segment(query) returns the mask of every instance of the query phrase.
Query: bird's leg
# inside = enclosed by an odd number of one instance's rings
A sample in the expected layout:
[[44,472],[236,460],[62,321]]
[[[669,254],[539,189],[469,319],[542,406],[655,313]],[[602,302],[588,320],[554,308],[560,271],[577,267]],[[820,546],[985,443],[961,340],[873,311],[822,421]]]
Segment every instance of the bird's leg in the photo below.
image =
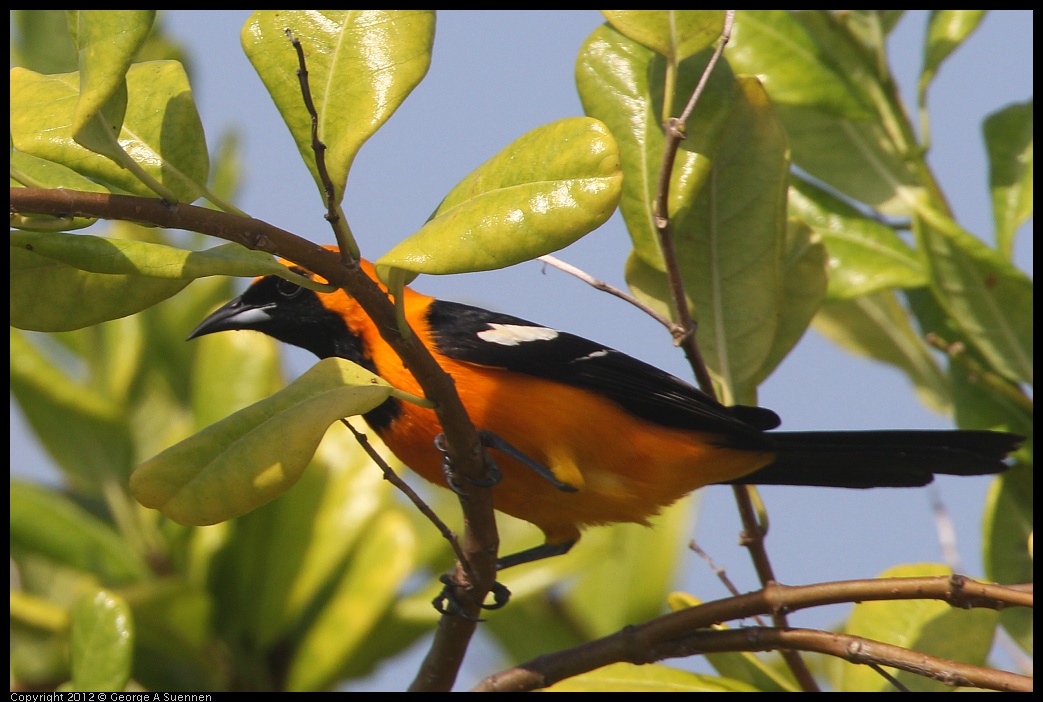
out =
[[[496,434],[486,430],[479,430],[478,435],[484,447],[495,449],[515,459],[535,472],[563,492],[576,492],[577,488],[559,480],[550,469],[528,456]],[[440,433],[435,438],[434,443],[437,449],[443,453],[443,461],[442,468],[448,487],[458,494],[462,493],[455,476],[455,472],[449,459],[445,444],[445,435]],[[488,455],[486,458],[490,476],[488,480],[480,482],[471,481],[479,487],[490,487],[499,483],[502,478],[502,473],[492,458]]]

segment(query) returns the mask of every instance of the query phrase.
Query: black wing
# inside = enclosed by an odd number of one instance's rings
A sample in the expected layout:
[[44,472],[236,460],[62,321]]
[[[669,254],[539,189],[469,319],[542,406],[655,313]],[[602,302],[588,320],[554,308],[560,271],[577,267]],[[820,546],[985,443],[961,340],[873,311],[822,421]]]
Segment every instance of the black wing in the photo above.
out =
[[635,415],[662,426],[720,432],[757,441],[761,432],[778,427],[779,419],[774,412],[760,407],[724,406],[695,387],[655,367],[615,350],[574,335],[550,329],[519,318],[453,302],[437,300],[428,309],[428,323],[439,351],[452,359],[510,370],[596,392],[616,402]]

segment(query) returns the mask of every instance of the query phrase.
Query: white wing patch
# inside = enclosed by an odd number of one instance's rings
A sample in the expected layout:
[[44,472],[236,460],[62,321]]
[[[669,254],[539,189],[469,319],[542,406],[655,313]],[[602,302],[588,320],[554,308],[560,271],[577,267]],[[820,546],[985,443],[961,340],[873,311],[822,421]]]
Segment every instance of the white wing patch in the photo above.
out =
[[554,340],[560,332],[546,327],[490,323],[487,330],[478,332],[477,336],[484,341],[507,346],[517,346],[524,342]]

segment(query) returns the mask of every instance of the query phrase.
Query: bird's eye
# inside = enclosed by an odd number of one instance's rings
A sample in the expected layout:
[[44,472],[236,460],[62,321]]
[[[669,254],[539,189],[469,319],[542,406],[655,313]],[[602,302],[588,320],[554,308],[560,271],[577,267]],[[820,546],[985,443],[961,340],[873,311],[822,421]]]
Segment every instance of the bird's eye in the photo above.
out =
[[276,281],[276,291],[283,299],[292,299],[302,292],[305,289],[287,280],[281,278]]

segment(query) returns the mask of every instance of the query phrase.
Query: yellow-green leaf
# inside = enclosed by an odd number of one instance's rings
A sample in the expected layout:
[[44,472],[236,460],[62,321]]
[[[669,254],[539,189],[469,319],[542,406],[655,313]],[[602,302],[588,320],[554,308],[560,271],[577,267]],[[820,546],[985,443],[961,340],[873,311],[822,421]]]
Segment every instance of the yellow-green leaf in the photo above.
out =
[[614,28],[631,39],[676,62],[680,61],[710,46],[722,32],[725,10],[602,10],[602,13]]
[[[986,609],[958,609],[945,602],[931,599],[901,600],[865,602],[857,604],[845,628],[845,633],[972,665],[984,665],[993,639],[998,618],[997,611]],[[839,679],[838,692],[862,692],[894,690],[891,684],[870,667],[863,665],[844,665]],[[926,563],[896,566],[880,574],[881,578],[902,577],[947,576],[953,573],[947,566]],[[952,690],[942,682],[903,671],[894,671],[895,677],[912,691],[936,692]]]
[[829,53],[788,10],[738,10],[731,39],[724,52],[736,73],[758,75],[774,104],[811,108],[839,117],[856,120],[869,119],[874,115],[861,93],[835,66]]
[[288,674],[287,690],[325,690],[337,682],[340,672],[372,636],[380,632],[374,629],[395,601],[405,578],[414,570],[416,554],[416,541],[410,521],[398,511],[387,511],[378,516],[360,540],[348,566],[344,569],[329,598],[298,646]]
[[927,279],[922,263],[908,244],[902,240],[894,229],[877,220],[863,215],[845,202],[802,178],[794,177],[791,182],[788,201],[789,212],[824,236],[829,255],[829,295],[831,299],[848,299],[896,287],[910,288],[926,285]]
[[982,126],[990,163],[989,178],[995,226],[997,248],[1009,258],[1012,254],[1015,235],[1018,229],[1033,213],[1033,196],[1034,190],[1033,167],[1034,129],[1033,100],[1009,105],[988,116]]
[[465,178],[448,194],[426,225],[376,261],[380,271],[396,268],[416,273],[442,274],[497,269],[545,255],[566,246],[604,223],[614,211],[620,197],[622,176],[618,150],[609,130],[598,120],[583,117],[565,119],[539,127],[516,140]]
[[1015,382],[1033,383],[1034,374],[1033,348],[1034,344],[1033,282],[1024,272],[1014,267],[1004,256],[926,205],[918,211],[923,216],[914,218],[914,231],[925,256],[930,287],[938,302],[971,343],[981,352],[995,371]]
[[[155,16],[155,10],[76,10],[69,13],[70,30],[78,49],[79,77],[79,99],[73,114],[72,130],[78,142],[94,150],[99,150],[81,138],[90,123],[98,119],[106,105],[114,99],[126,102],[125,75],[134,57],[150,33]],[[119,133],[123,116],[121,108],[118,121],[111,121],[106,125]],[[124,92],[122,98],[118,94]]]
[[214,424],[141,464],[131,476],[131,492],[145,506],[158,509],[179,523],[199,525],[212,524],[242,515],[274,498],[296,483],[330,425],[341,418],[364,413],[383,403],[393,391],[382,379],[343,359],[329,358],[321,361],[285,389]]
[[[662,269],[662,261],[653,212],[665,145],[663,96],[668,84],[666,59],[605,24],[595,30],[581,48],[576,67],[578,89],[586,113],[602,121],[610,130],[618,145],[624,175],[620,209],[638,255],[650,264]],[[692,214],[692,201],[708,178],[712,159],[729,116],[734,98],[734,78],[725,63],[719,63],[709,78],[697,108],[685,124],[686,139],[681,142],[670,177],[668,210],[674,230],[684,226],[681,221]],[[707,65],[709,55],[708,50],[683,62],[678,68],[673,94],[667,102],[677,105],[686,103]]]
[[297,73],[299,66],[296,53],[286,33],[287,28],[300,41],[306,58],[310,89],[318,117],[317,138],[326,145],[325,159],[338,204],[342,197],[350,166],[360,147],[393,113],[425,75],[429,66],[434,34],[434,12],[427,10],[378,10],[292,11],[256,11],[243,27],[241,38],[244,50],[275,102],[317,184],[322,188],[312,144],[312,120],[306,109]]
[[130,609],[123,599],[110,592],[100,590],[80,597],[73,609],[71,622],[70,643],[72,678],[70,689],[81,692],[116,692],[124,690],[131,674],[134,646],[134,627]]
[[[204,134],[184,68],[177,61],[154,61],[132,65],[127,73],[127,105],[118,139],[124,153],[132,155],[136,168],[168,190],[181,202],[193,202],[202,193],[208,177],[209,163]],[[152,197],[155,193],[139,176],[108,157],[85,148],[74,139],[73,120],[79,97],[79,73],[44,75],[15,67],[11,72],[11,138],[16,149],[66,166],[88,177],[141,196]]]
[[559,682],[545,689],[546,691],[571,692],[757,692],[756,688],[739,681],[684,671],[659,664],[643,665],[639,666],[627,663],[615,663]]

